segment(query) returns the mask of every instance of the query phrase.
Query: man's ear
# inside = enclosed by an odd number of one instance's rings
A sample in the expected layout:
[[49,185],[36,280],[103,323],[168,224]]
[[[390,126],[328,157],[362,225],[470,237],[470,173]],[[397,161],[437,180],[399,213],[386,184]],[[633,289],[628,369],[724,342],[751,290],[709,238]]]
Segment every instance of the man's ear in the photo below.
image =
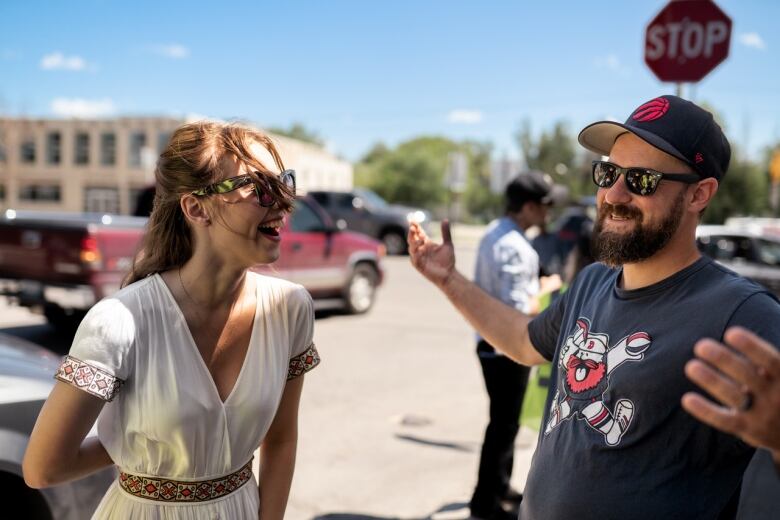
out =
[[717,192],[719,185],[717,180],[713,178],[707,178],[697,183],[694,187],[690,204],[691,211],[699,213],[705,209]]
[[211,220],[208,209],[201,199],[192,195],[183,195],[180,200],[180,206],[185,217],[191,224],[204,227],[210,225]]

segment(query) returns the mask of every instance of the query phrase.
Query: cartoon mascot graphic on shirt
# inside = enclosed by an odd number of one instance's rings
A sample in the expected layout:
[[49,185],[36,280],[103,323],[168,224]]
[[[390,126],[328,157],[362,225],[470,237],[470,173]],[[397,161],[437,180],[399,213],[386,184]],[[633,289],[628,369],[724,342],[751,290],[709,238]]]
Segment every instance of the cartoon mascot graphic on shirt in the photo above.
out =
[[579,414],[589,426],[603,434],[607,445],[612,446],[617,445],[628,428],[634,415],[634,404],[628,399],[621,399],[616,402],[613,411],[609,410],[603,401],[603,394],[608,389],[610,373],[627,361],[640,361],[651,344],[651,338],[647,332],[636,332],[625,337],[613,346],[609,348],[609,335],[590,332],[590,321],[586,318],[579,318],[576,323],[576,329],[566,340],[559,357],[559,364],[561,384],[553,399],[548,422],[545,429],[546,436],[563,421]]

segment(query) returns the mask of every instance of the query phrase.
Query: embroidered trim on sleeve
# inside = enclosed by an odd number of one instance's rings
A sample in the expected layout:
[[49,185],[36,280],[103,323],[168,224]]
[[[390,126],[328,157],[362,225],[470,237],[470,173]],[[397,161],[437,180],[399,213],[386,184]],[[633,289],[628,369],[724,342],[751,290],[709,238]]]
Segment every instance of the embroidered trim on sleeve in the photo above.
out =
[[62,381],[98,397],[108,402],[112,401],[124,381],[111,374],[105,370],[71,356],[66,356],[54,377],[58,380]]
[[291,359],[289,364],[287,380],[291,380],[309,371],[318,365],[321,359],[313,342],[308,349],[303,353]]

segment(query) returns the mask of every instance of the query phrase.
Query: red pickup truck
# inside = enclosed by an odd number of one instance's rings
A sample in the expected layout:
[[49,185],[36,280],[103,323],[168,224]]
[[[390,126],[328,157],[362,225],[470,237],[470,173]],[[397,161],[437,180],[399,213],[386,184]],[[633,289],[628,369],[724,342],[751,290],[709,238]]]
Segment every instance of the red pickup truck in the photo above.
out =
[[[123,278],[130,267],[146,225],[146,218],[113,215],[34,212],[9,209],[0,217],[0,293],[19,305],[41,311],[54,326],[72,327],[94,303],[118,290]],[[308,289],[314,299],[316,308],[340,307],[351,313],[363,313],[371,308],[383,277],[382,262],[384,247],[381,243],[366,236],[339,229],[312,198],[304,196],[297,199],[295,211],[287,220],[282,236],[280,260],[269,266],[258,266],[252,270],[298,282]]]

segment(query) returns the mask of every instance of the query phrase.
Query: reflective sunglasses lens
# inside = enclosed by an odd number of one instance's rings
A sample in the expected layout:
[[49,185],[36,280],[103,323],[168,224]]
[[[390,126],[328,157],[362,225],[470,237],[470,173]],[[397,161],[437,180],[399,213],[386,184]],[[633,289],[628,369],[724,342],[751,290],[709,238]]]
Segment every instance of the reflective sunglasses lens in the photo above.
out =
[[626,180],[629,188],[633,193],[644,196],[653,194],[658,186],[658,178],[647,171],[635,169],[629,169],[626,175]]
[[593,177],[597,186],[606,188],[613,185],[617,178],[617,174],[615,166],[611,164],[603,162],[599,162],[594,165]]

